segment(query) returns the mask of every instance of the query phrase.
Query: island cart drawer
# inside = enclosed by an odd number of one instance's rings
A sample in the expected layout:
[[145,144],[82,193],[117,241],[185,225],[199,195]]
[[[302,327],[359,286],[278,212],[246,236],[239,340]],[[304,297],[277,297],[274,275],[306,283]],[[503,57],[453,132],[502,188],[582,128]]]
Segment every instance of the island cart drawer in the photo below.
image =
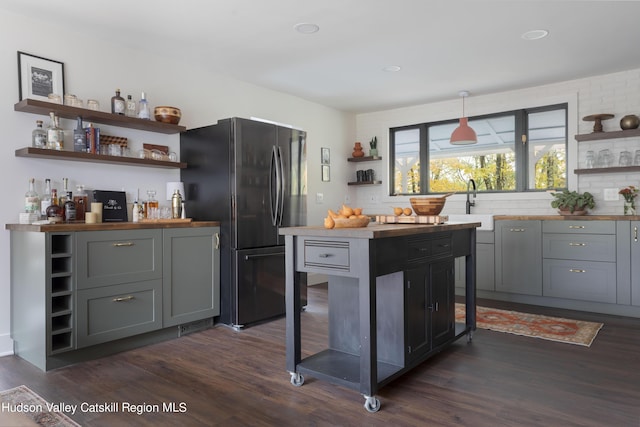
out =
[[616,239],[615,235],[602,235],[584,234],[586,235],[545,233],[543,236],[543,258],[549,258],[575,260],[600,261],[614,262],[616,258]]
[[77,318],[77,338],[78,348],[114,340],[155,330],[160,329],[162,325],[162,280],[153,280],[149,281],[102,287],[78,291],[77,296],[78,313]]
[[120,230],[81,232],[76,233],[77,261],[77,289],[85,289],[108,285],[158,279],[162,278],[162,229],[144,229],[142,230]]
[[411,238],[408,239],[408,261],[421,261],[426,259],[447,256],[452,254],[452,242],[450,233],[445,235],[438,235],[434,236]]
[[309,238],[301,241],[302,255],[301,259],[304,269],[314,268],[318,269],[346,271],[350,271],[350,242],[337,240],[321,240]]
[[616,234],[616,228],[615,221],[589,220],[549,220],[547,221],[543,221],[543,233],[559,233],[582,234]]

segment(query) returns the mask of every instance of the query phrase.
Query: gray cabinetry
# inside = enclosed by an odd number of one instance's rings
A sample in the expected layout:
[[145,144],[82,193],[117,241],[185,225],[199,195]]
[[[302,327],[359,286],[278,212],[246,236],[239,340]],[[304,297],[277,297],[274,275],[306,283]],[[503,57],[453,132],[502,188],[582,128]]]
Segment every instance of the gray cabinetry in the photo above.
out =
[[[493,231],[489,231],[477,230],[476,255],[476,289],[484,291],[495,291],[495,235]],[[465,273],[465,267],[464,258],[456,258],[455,265],[455,279],[456,292],[461,295],[464,295],[464,290],[466,278]]]
[[178,229],[163,229],[163,326],[166,327],[220,315],[220,288],[219,271],[220,265],[219,227],[204,227],[200,228]]
[[614,221],[543,221],[543,296],[609,303],[616,303],[616,225]]
[[495,231],[496,291],[538,296],[542,296],[542,262],[541,221],[535,220],[517,221],[501,220],[495,222]]
[[631,271],[630,275],[631,283],[631,304],[635,306],[640,306],[640,221],[631,221],[630,228],[630,263]]
[[162,231],[158,229],[144,230],[90,231],[76,233],[77,261],[77,344],[79,348],[155,330],[162,328]]

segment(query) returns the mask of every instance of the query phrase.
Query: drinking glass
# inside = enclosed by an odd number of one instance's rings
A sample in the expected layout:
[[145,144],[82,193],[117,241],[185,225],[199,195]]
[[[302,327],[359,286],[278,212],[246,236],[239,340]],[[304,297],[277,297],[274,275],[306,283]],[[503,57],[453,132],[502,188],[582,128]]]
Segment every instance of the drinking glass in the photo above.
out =
[[597,162],[599,167],[605,167],[603,168],[611,167],[612,163],[612,155],[611,150],[607,149],[604,149],[599,151],[598,158],[598,162]]
[[621,151],[619,159],[619,166],[623,167],[624,166],[630,166],[632,162],[631,156],[631,152],[627,151]]
[[633,164],[636,166],[640,166],[640,150],[636,150],[635,153],[634,160]]
[[99,111],[100,107],[99,103],[97,100],[93,99],[88,99],[87,102],[87,108],[91,110],[98,111]]
[[595,155],[594,151],[587,151],[586,156],[586,168],[594,168],[595,164]]

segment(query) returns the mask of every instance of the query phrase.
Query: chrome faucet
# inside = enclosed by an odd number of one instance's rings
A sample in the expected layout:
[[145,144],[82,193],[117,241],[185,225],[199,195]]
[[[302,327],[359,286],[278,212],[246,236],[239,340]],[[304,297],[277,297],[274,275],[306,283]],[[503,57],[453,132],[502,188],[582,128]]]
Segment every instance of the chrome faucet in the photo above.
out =
[[467,186],[466,199],[466,214],[470,214],[471,212],[471,207],[475,205],[475,201],[471,201],[470,198],[470,188],[472,185],[473,189],[473,198],[475,199],[477,194],[477,190],[475,181],[473,179],[469,179]]

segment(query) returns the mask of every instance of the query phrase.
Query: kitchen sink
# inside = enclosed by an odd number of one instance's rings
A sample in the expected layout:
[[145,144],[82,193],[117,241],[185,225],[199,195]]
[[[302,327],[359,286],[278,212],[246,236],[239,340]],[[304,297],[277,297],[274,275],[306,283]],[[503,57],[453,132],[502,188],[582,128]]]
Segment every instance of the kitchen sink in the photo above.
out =
[[481,226],[476,229],[490,231],[494,230],[494,223],[493,214],[448,214],[448,223],[473,222],[480,222]]

